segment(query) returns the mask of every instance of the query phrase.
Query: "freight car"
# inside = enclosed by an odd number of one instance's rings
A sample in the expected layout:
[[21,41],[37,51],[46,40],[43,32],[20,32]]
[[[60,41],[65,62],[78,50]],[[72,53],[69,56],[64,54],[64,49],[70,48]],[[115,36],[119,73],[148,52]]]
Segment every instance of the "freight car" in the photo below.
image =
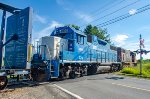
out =
[[117,52],[118,58],[117,56],[117,61],[122,63],[123,66],[136,66],[137,65],[136,58],[136,53],[132,51],[124,49],[120,47],[117,47]]
[[[32,20],[32,8],[28,7],[24,9],[21,9],[17,8],[4,4],[0,3],[0,9],[4,10],[3,11],[2,18],[1,30],[0,49],[0,90],[4,89],[7,85],[8,81],[9,82],[24,80],[28,80],[30,79],[29,74],[30,76],[31,58],[31,46]],[[9,12],[13,15],[11,15],[8,17],[6,17],[7,13],[5,12]],[[5,53],[4,53],[3,52],[3,48],[5,48]],[[9,78],[9,79],[7,78],[8,76]],[[6,35],[5,33],[6,31]],[[4,55],[3,57],[3,53]]]

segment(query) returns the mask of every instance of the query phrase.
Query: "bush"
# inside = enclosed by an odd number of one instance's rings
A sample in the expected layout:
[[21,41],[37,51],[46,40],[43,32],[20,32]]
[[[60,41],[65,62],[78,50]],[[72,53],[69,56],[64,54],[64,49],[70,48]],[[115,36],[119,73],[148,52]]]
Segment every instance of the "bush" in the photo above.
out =
[[[121,70],[121,73],[127,74],[131,74],[135,76],[141,75],[140,74],[140,65],[139,64],[135,67],[126,67],[122,69],[124,70]],[[150,62],[143,62],[142,67],[142,77],[150,77]]]
[[133,67],[128,67],[124,68],[121,72],[126,74],[130,74],[139,75],[140,73],[141,72],[137,69]]

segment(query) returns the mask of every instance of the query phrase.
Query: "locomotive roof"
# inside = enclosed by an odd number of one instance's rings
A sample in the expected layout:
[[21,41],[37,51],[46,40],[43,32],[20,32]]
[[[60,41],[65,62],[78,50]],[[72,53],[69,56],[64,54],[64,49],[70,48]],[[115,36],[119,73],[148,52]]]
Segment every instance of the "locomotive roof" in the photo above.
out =
[[80,30],[78,30],[70,26],[67,26],[70,28],[75,32],[80,35],[84,36],[88,36],[86,35]]

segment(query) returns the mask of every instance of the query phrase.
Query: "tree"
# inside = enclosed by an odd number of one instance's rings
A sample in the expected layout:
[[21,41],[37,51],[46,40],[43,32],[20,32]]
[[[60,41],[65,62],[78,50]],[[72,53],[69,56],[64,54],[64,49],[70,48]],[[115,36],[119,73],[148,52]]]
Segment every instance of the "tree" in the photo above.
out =
[[77,30],[81,29],[80,28],[79,26],[72,24],[68,24],[68,26],[70,26],[76,29]]
[[110,43],[110,36],[107,32],[107,29],[103,29],[96,27],[98,26],[87,25],[85,29],[84,28],[84,33],[87,35],[96,35],[97,37]]

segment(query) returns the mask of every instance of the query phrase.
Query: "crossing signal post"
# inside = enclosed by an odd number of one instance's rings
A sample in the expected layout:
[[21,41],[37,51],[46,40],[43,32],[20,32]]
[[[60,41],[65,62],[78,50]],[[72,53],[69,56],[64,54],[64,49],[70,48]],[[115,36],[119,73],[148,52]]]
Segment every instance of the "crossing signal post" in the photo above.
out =
[[140,49],[137,50],[133,52],[136,52],[138,55],[140,52],[140,75],[142,75],[142,61],[143,59],[142,54],[146,54],[145,55],[150,52],[150,51],[147,51],[142,48],[145,48],[144,43],[144,38],[143,40],[141,35],[140,33],[140,38],[139,39],[140,43],[139,47],[140,45]]
[[[144,43],[144,39],[142,42],[142,37],[140,33],[140,75],[142,75],[142,45],[145,45],[142,43]],[[143,46],[143,47],[144,47],[145,46]]]

